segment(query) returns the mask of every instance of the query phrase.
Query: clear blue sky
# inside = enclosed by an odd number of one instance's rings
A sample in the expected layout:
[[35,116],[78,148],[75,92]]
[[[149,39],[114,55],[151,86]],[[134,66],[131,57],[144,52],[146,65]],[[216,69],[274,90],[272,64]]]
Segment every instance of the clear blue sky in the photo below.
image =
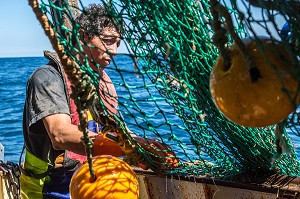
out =
[[43,49],[53,50],[50,43],[44,33],[30,6],[28,4],[28,0],[6,1],[6,0],[1,2],[0,11],[0,57],[9,57],[38,56],[42,56]]
[[[28,0],[1,0],[0,13],[0,57],[22,57],[39,56],[43,56],[43,50],[51,50],[53,49],[50,43],[34,13],[31,8],[28,4]],[[87,5],[91,3],[97,3],[101,1],[94,0],[82,0],[83,4]],[[124,47],[123,45],[119,47],[119,52],[124,52]]]

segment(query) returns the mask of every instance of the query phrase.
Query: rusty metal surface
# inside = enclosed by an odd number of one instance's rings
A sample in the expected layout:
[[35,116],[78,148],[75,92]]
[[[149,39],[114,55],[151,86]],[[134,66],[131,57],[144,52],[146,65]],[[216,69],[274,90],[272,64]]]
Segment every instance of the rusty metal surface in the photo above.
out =
[[[268,183],[261,184],[250,184],[239,182],[234,183],[232,182],[218,180],[208,177],[176,177],[160,177],[149,171],[142,171],[138,169],[135,169],[140,186],[140,198],[143,199],[283,199],[300,198],[299,194],[300,190],[299,184],[292,184],[297,180],[292,180],[288,183],[283,183],[277,186],[273,183],[272,186],[268,186]],[[269,182],[270,179],[266,179],[266,182]]]
[[260,192],[256,191],[215,185],[187,181],[175,179],[163,178],[155,176],[150,176],[138,174],[138,179],[141,187],[140,190],[140,198],[143,199],[227,199],[225,198],[232,199],[276,199],[277,195],[273,193]]

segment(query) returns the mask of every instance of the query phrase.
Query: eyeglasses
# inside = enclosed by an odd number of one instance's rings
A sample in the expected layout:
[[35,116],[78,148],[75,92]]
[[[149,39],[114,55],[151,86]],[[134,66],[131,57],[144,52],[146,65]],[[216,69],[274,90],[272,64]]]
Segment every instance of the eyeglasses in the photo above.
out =
[[116,42],[118,47],[119,47],[121,40],[119,37],[107,36],[100,36],[100,38],[105,45],[108,46],[114,45]]

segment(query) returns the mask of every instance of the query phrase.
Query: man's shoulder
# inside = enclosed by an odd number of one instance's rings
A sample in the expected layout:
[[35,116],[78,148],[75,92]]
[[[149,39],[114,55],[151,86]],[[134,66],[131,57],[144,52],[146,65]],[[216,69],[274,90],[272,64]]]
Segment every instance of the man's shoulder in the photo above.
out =
[[53,73],[57,74],[55,73],[59,74],[60,73],[56,70],[55,66],[51,65],[53,64],[46,63],[48,64],[45,64],[41,66],[34,70],[34,71],[32,75],[41,75],[45,73]]
[[34,70],[34,71],[31,75],[29,79],[29,81],[44,81],[48,79],[54,80],[56,79],[60,79],[62,78],[61,74],[62,75],[59,71],[58,72],[54,66],[50,64],[46,64],[44,65],[43,65]]

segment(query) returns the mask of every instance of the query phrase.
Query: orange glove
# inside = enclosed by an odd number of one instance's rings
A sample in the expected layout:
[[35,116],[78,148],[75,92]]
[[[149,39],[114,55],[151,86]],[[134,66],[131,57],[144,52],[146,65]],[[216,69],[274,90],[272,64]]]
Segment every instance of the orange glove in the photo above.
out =
[[117,157],[122,156],[126,155],[125,154],[119,145],[118,145],[114,142],[104,138],[102,134],[100,133],[95,137],[94,141],[93,150],[93,154],[94,156],[99,155],[111,155]]
[[[139,137],[135,137],[136,141],[146,150],[152,153],[151,157],[153,160],[154,161],[160,163],[167,163],[165,164],[159,164],[159,168],[157,169],[164,170],[170,168],[174,168],[178,167],[179,160],[176,157],[174,153],[169,146],[164,144],[160,143],[154,139],[146,139]],[[145,163],[140,163],[138,166],[145,170],[149,169],[149,166]]]

